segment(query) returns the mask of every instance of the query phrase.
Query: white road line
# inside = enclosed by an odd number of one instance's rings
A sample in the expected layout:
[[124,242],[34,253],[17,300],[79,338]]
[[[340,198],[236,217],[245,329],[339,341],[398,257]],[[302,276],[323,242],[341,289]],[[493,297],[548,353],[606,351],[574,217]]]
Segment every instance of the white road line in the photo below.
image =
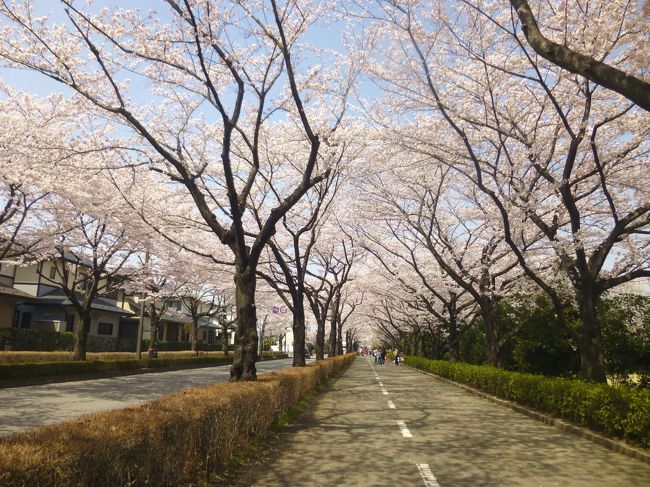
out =
[[400,430],[404,438],[410,438],[414,437],[412,435],[406,426],[404,421],[398,420],[396,420],[396,423]]
[[382,382],[381,381],[379,382],[378,383],[380,387],[384,387]]
[[388,393],[386,389],[384,388],[382,388],[382,394],[384,395],[388,395]]
[[424,482],[425,487],[440,487],[438,482],[436,478],[430,468],[428,464],[416,464],[418,470]]
[[394,403],[390,400],[388,400],[388,407],[391,409],[396,409],[396,407]]

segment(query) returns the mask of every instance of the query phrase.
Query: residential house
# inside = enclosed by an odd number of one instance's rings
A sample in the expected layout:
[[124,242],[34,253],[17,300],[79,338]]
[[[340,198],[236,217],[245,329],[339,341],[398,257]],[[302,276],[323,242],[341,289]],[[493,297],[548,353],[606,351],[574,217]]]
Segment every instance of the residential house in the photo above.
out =
[[[62,289],[62,280],[55,266],[65,264],[75,266],[74,273],[86,273],[86,266],[71,256],[63,262],[60,258],[13,268],[13,292],[19,294],[23,299],[16,299],[15,312],[10,324],[20,328],[34,329],[44,332],[75,332],[80,324],[80,318],[72,303]],[[132,313],[118,306],[115,298],[107,296],[95,297],[91,305],[91,321],[89,336],[108,338],[118,338],[120,318]],[[80,300],[85,288],[77,290]],[[2,323],[6,321],[3,311]]]
[[[194,299],[190,297],[163,299],[155,306],[161,313],[159,336],[159,341],[178,344],[178,348],[190,348],[190,333],[192,325],[192,318],[182,300]],[[139,321],[141,298],[139,294],[125,295],[118,305],[131,312],[130,316],[123,317],[120,322],[120,329],[128,332],[129,336],[136,337]],[[210,345],[216,345],[221,343],[221,327],[218,323],[216,315],[212,317],[201,317],[199,321],[198,338],[199,343]],[[151,336],[151,318],[148,302],[144,312],[143,325],[143,339],[148,340]],[[229,344],[234,343],[234,334],[229,334]]]
[[14,287],[14,283],[16,271],[16,266],[8,264],[0,264],[0,329],[15,326],[17,319],[16,305],[21,302],[31,302],[37,300],[36,296],[30,294]]
[[[56,268],[64,263],[60,258],[20,267],[7,265],[0,266],[0,329],[13,327],[46,332],[75,332],[80,324],[80,318],[68,296],[64,293],[60,274]],[[90,350],[123,351],[135,351],[140,317],[140,294],[127,292],[118,288],[95,298],[92,304],[91,322],[88,341]],[[161,304],[163,308],[159,340],[177,344],[176,349],[189,349],[192,319],[182,301],[192,299],[188,297],[163,300]],[[200,343],[211,345],[222,344],[221,329],[216,317],[201,317],[199,321],[198,339]],[[64,262],[75,267],[72,275],[86,272],[87,267],[71,255]],[[143,322],[143,339],[150,339],[151,318],[146,307]],[[229,343],[234,344],[234,334],[229,334]],[[78,291],[80,299],[85,290],[82,286]]]

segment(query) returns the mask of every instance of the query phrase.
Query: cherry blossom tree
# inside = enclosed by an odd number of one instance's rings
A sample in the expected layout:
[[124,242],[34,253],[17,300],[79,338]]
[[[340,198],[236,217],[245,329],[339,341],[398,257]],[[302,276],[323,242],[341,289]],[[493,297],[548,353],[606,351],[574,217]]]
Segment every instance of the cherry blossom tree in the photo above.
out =
[[130,229],[105,206],[102,212],[97,207],[92,215],[72,202],[61,197],[50,196],[49,225],[55,226],[54,236],[50,247],[46,247],[42,253],[36,256],[39,261],[48,258],[53,259],[54,278],[41,272],[44,267],[38,267],[42,278],[59,286],[74,308],[79,316],[80,322],[76,330],[76,339],[73,358],[77,360],[85,360],[87,338],[90,328],[92,307],[96,298],[103,294],[107,294],[120,285],[127,276],[128,262],[132,255],[140,249],[140,235],[133,235],[134,229]]
[[199,351],[198,342],[198,331],[201,320],[206,318],[210,319],[218,315],[221,310],[219,298],[219,289],[200,278],[200,274],[196,274],[178,291],[181,301],[183,310],[190,316],[191,320],[190,340],[192,348],[198,356]]
[[[553,25],[554,29],[550,31],[557,30],[557,24],[552,24],[559,14],[551,3],[538,5],[540,11],[536,17],[527,0],[509,0],[521,23],[521,28],[529,44],[540,56],[569,71],[619,93],[646,110],[650,111],[650,84],[639,76],[635,76],[603,62],[604,58],[596,57],[591,53],[585,54],[566,45],[577,40],[565,35],[562,43],[556,42],[543,34],[538,24],[538,18],[549,26]],[[648,28],[650,13],[647,0],[641,12],[640,2],[630,1],[607,2],[604,9],[596,9],[595,18],[609,23],[612,10],[615,14],[622,10],[627,14],[623,20],[627,23],[638,23],[640,29],[645,23],[645,44],[648,42]],[[583,16],[581,23],[589,27],[596,28],[593,9],[589,9],[589,5],[574,4],[574,12],[569,13],[569,9],[563,9],[564,23],[574,26],[579,23],[573,19],[576,14]],[[618,45],[617,49],[624,49],[633,57],[642,56],[640,66],[643,67],[643,60],[648,61],[647,50],[634,39],[628,41],[617,37],[614,42]],[[633,52],[641,46],[641,52]],[[546,6],[548,12],[542,11]],[[572,31],[579,32],[580,28]]]
[[[418,2],[390,2],[389,6],[367,14],[385,29],[383,41],[391,42],[396,49],[387,66],[370,68],[376,77],[391,87],[385,102],[393,112],[415,114],[420,130],[414,136],[392,124],[410,147],[461,174],[488,198],[494,216],[501,221],[503,238],[527,276],[550,296],[561,322],[569,326],[563,312],[567,302],[558,285],[537,269],[550,250],[573,291],[573,300],[580,311],[580,327],[571,330],[580,346],[582,377],[592,380],[605,381],[600,329],[595,313],[595,301],[605,290],[624,282],[647,275],[647,231],[649,207],[641,170],[647,146],[648,115],[581,77],[576,77],[530,54],[522,40],[517,21],[495,3],[479,11],[466,2],[448,11],[431,11]],[[610,18],[597,29],[585,32],[598,57],[621,60],[625,55],[612,40],[637,37],[628,24],[610,10]],[[590,2],[590,12],[599,12],[595,2]],[[561,25],[569,33],[570,24]]]
[[53,183],[60,174],[56,172],[52,158],[56,160],[58,147],[65,135],[65,129],[70,127],[61,113],[65,108],[60,96],[42,100],[14,90],[0,82],[0,125],[3,129],[0,136],[0,260],[10,259],[14,260],[38,250],[38,245],[47,232],[43,225],[44,221],[43,204]]
[[[257,348],[255,300],[255,273],[262,251],[274,232],[276,225],[309,189],[327,177],[331,154],[321,154],[321,134],[330,131],[338,116],[332,117],[327,105],[338,104],[326,91],[336,84],[336,68],[328,73],[329,79],[301,65],[299,39],[328,9],[326,2],[226,1],[216,4],[207,0],[195,2],[168,0],[164,24],[154,12],[112,9],[95,13],[70,0],[60,0],[62,23],[39,16],[33,1],[14,5],[3,1],[0,11],[5,20],[5,39],[0,48],[0,55],[8,64],[36,70],[73,90],[79,99],[88,101],[100,116],[130,133],[132,151],[193,198],[197,215],[221,243],[229,248],[234,259],[238,326],[234,361],[231,372],[231,380],[255,380]],[[301,162],[301,178],[295,185],[284,187],[265,217],[260,231],[254,231],[247,223],[247,205],[270,162],[264,160],[260,143],[262,136],[281,139],[283,124],[275,124],[279,111],[284,113],[289,125],[301,127],[303,141],[309,148],[307,158]],[[135,76],[157,100],[146,102],[126,76]]]
[[[426,288],[426,293],[420,295],[420,300],[434,315],[438,314],[429,301],[429,294],[448,303],[447,311],[452,311],[449,330],[455,348],[458,343],[457,310],[458,290],[447,296],[442,295],[432,283],[437,282],[429,276],[438,269],[462,291],[468,293],[479,308],[488,348],[488,363],[498,367],[501,351],[507,342],[519,331],[518,326],[504,334],[500,316],[500,301],[510,292],[521,274],[515,258],[501,236],[501,228],[493,225],[489,213],[483,208],[482,193],[476,194],[473,185],[468,189],[463,187],[458,176],[455,182],[450,169],[443,166],[424,172],[416,160],[404,165],[406,154],[399,152],[396,156],[398,160],[389,179],[387,170],[375,181],[373,207],[381,209],[385,219],[379,228],[366,232],[367,237],[382,253],[402,260],[415,271],[417,278]],[[378,259],[383,262],[381,253],[374,252]],[[386,148],[384,157],[391,157]],[[406,288],[413,286],[405,281]]]
[[[268,243],[269,262],[266,269],[258,270],[258,274],[275,290],[292,314],[293,346],[294,351],[305,350],[305,284],[312,251],[322,230],[323,222],[326,220],[329,206],[336,195],[340,182],[340,173],[334,171],[328,178],[313,189],[311,193],[282,220],[282,232],[274,236]],[[305,366],[305,358],[303,353],[293,353],[293,366]],[[261,220],[257,221],[261,225]]]

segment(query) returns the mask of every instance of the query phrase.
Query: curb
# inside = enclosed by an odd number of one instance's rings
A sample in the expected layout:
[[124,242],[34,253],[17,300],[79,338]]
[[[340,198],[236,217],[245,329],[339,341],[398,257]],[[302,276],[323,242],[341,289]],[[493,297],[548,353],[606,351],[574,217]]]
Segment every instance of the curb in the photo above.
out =
[[565,421],[539,412],[514,402],[502,399],[471,387],[419,369],[403,364],[411,369],[440,381],[454,386],[468,392],[473,395],[486,399],[494,403],[507,407],[543,423],[588,440],[604,447],[608,449],[632,458],[639,460],[650,465],[650,452],[645,451],[630,445],[622,441],[609,438],[590,430]]

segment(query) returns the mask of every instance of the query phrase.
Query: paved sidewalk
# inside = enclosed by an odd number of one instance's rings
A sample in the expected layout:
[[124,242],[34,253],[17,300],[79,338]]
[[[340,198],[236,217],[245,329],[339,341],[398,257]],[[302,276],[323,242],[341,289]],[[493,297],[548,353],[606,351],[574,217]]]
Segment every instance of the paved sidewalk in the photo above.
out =
[[334,383],[330,391],[320,397],[287,437],[286,443],[270,464],[256,466],[252,479],[246,479],[247,485],[264,486],[424,486],[428,487],[475,486],[540,486],[629,487],[650,485],[650,465],[608,450],[584,439],[545,425],[512,410],[480,398],[403,366],[375,366],[367,358],[358,358],[348,371]]

